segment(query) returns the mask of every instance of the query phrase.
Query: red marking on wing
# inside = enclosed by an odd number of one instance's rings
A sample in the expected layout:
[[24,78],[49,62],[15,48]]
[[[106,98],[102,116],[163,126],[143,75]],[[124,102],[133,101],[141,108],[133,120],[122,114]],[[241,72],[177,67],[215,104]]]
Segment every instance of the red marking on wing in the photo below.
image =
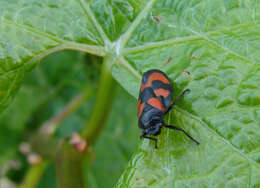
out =
[[154,90],[155,95],[158,96],[163,96],[165,98],[169,96],[170,92],[170,91],[166,89],[161,88],[159,89]]
[[154,97],[152,98],[150,98],[147,102],[147,103],[155,108],[156,108],[162,111],[163,112],[164,112],[164,108],[160,100]]
[[141,93],[146,87],[149,87],[148,84],[143,84],[142,82],[140,90]]
[[142,91],[147,87],[151,87],[152,82],[156,80],[158,80],[166,84],[170,84],[170,82],[167,77],[165,77],[162,73],[156,72],[152,72],[154,73],[150,74],[148,80],[146,84],[142,84],[141,87],[141,91]]
[[138,100],[138,105],[137,103],[138,109],[138,119],[139,119],[142,113],[144,107],[144,103],[141,104],[140,100]]

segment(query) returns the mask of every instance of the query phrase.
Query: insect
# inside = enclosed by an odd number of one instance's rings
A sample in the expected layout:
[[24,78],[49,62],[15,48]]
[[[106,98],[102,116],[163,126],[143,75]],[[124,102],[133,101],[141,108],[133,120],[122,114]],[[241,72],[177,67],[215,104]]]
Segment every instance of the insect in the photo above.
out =
[[171,102],[173,95],[173,87],[171,84],[169,79],[165,73],[159,70],[150,70],[144,73],[142,77],[141,85],[138,102],[138,126],[142,131],[142,135],[139,137],[149,139],[155,142],[155,148],[157,148],[157,138],[151,137],[147,135],[153,135],[155,136],[160,134],[163,127],[176,130],[181,131],[189,138],[193,141],[198,145],[201,144],[189,135],[186,131],[179,127],[172,125],[168,125],[163,122],[163,118],[181,98],[185,93],[191,91],[188,89],[184,90],[177,98],[172,104]]

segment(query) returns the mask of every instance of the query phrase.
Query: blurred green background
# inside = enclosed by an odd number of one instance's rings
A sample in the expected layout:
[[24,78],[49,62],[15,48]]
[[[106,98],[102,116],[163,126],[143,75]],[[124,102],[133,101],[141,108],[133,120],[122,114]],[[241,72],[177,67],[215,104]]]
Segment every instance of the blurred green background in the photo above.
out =
[[[21,143],[30,141],[30,137],[35,134],[44,123],[54,117],[66,107],[75,97],[89,88],[97,91],[102,59],[97,57],[84,54],[79,52],[66,50],[66,51],[57,52],[43,59],[41,62],[27,77],[11,105],[0,115],[0,159],[1,179],[7,178],[15,184],[21,183],[29,167],[26,156],[19,151],[19,147]],[[109,116],[105,124],[105,126],[94,147],[91,161],[90,169],[85,168],[84,174],[88,180],[89,187],[93,188],[98,187],[113,187],[122,173],[133,152],[137,146],[139,131],[137,127],[136,106],[136,100],[117,84],[115,96],[112,105]],[[90,117],[95,101],[95,93],[90,99],[81,103],[79,108],[64,119],[55,133],[55,137],[62,139],[69,139],[73,132],[80,131]],[[40,188],[55,188],[56,183],[54,163],[50,161],[37,187]]]

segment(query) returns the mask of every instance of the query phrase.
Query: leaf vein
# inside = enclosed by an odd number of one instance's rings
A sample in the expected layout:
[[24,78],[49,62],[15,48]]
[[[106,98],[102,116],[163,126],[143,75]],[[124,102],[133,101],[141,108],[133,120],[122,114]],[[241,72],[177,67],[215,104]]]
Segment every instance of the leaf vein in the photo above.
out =
[[27,26],[15,23],[9,20],[5,20],[0,20],[0,24],[1,22],[1,21],[6,24],[12,25],[19,28],[32,33],[48,38],[60,44],[61,49],[72,49],[90,53],[101,56],[105,56],[106,52],[105,53],[105,49],[103,46],[95,45],[91,45],[79,43],[71,41],[63,40],[46,33],[40,31],[34,28]]
[[231,143],[225,138],[217,132],[205,122],[200,118],[176,106],[176,108],[175,109],[181,113],[182,113],[191,118],[197,121],[211,133],[217,137],[217,138],[223,142],[228,146],[234,151],[236,152],[248,161],[248,162],[253,164],[260,168],[260,164],[257,163],[257,162],[250,158],[244,153],[239,150],[236,146]]
[[154,0],[150,0],[144,8],[138,15],[129,27],[126,32],[122,35],[121,36],[119,39],[121,44],[119,45],[123,48],[126,44],[131,36],[136,27],[138,26],[141,21],[146,15],[147,13],[156,1]]
[[[234,56],[239,58],[240,59],[246,62],[251,63],[251,61],[245,57],[240,55],[233,51],[229,48],[225,46],[219,44],[215,41],[207,37],[209,36],[205,35],[202,35],[203,39],[204,39],[215,46],[220,48],[230,54]],[[199,35],[201,34],[193,30],[189,30],[193,33],[197,35]],[[252,63],[255,64],[255,62]]]
[[248,174],[249,174],[248,179],[248,188],[251,188],[251,180],[252,172],[252,168],[248,160],[248,166],[249,164],[248,171],[249,171]]
[[[14,71],[16,71],[24,66],[25,63],[28,64],[37,61],[50,54],[55,52],[67,49],[76,50],[78,50],[84,52],[89,52],[89,51],[86,47],[86,49],[75,46],[75,44],[71,43],[66,43],[68,44],[63,44],[49,49],[38,54],[37,54],[29,60],[28,61],[23,64],[22,64],[14,69],[8,70],[10,71],[5,71],[4,73],[0,74],[0,76],[4,76],[4,75]],[[90,45],[88,46],[92,48],[94,47],[92,50],[95,51],[95,48],[95,47],[102,50],[102,48],[98,46],[94,46]],[[99,55],[104,56],[105,54],[105,52],[104,52],[100,54],[96,54],[96,55]],[[95,53],[93,51],[93,54],[95,54]],[[78,45],[77,42],[76,44]],[[69,44],[71,45],[68,45]]]
[[[7,93],[5,97],[3,98],[1,103],[0,104],[1,107],[5,102],[7,99],[8,101],[8,97],[12,95],[10,94],[11,90],[17,85],[15,83],[18,77],[18,72],[15,76],[15,78],[13,79],[11,84],[7,91]],[[15,69],[18,71],[19,69],[20,68]]]
[[93,23],[96,28],[101,36],[106,46],[107,45],[111,45],[111,41],[110,40],[107,36],[104,30],[101,25],[97,20],[95,17],[94,13],[93,12],[89,6],[90,5],[83,0],[79,0],[79,2],[81,6],[85,12],[87,16],[89,16]]
[[10,20],[5,19],[1,19],[3,20],[0,20],[0,22],[4,22],[3,23],[11,25],[22,29],[30,32],[36,34],[43,36],[57,42],[64,42],[63,40],[58,38],[53,35],[45,33],[36,29],[32,27],[16,23]]
[[256,26],[260,25],[260,21],[255,22],[244,24],[240,24],[234,25],[230,27],[225,27],[215,31],[211,31],[203,33],[199,33],[196,35],[187,36],[183,37],[179,37],[165,40],[161,41],[152,42],[148,42],[138,46],[125,48],[126,49],[122,50],[123,54],[126,55],[132,53],[138,52],[150,49],[155,48],[166,46],[168,46],[174,44],[184,43],[190,41],[202,39],[205,39],[205,37],[208,37],[223,33],[223,32],[240,28],[247,28],[252,26]]
[[130,72],[137,78],[141,81],[141,76],[137,70],[133,68],[129,62],[125,59],[126,58],[122,56],[121,55],[120,60],[123,66],[125,66],[129,71]]

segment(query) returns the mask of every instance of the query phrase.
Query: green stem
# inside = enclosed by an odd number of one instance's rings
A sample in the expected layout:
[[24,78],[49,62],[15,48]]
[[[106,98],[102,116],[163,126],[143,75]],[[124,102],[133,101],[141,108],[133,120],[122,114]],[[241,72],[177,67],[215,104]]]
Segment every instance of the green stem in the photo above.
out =
[[[110,72],[110,65],[112,60],[107,56],[103,61],[98,92],[97,95],[95,106],[89,121],[85,126],[82,132],[81,136],[86,139],[89,145],[94,144],[100,133],[105,124],[107,118],[112,104],[115,91],[115,81],[112,76]],[[87,156],[89,157],[87,153],[83,154],[75,151],[75,150],[70,143],[66,142],[63,146],[58,154],[56,162],[57,181],[60,188],[68,188],[83,187],[84,182],[83,169],[83,158]]]
[[66,142],[62,145],[62,146],[58,152],[55,162],[56,175],[58,187],[61,188],[82,188],[84,187],[83,168],[82,164],[84,156],[84,153],[81,153],[75,150],[70,143]]
[[82,93],[78,95],[74,98],[72,100],[59,114],[46,122],[41,128],[40,132],[45,135],[52,135],[55,131],[56,130],[58,125],[62,123],[68,116],[74,112],[80,107],[82,103],[89,99],[94,93],[93,89],[92,88],[88,88]]
[[115,89],[116,83],[111,74],[109,70],[110,68],[109,66],[112,60],[109,58],[105,58],[102,67],[102,71],[100,79],[99,89],[97,95],[97,99],[91,116],[89,121],[85,126],[82,132],[82,136],[87,140],[89,144],[93,144],[99,135],[102,129],[103,128],[109,113],[113,100],[115,92]]
[[35,188],[37,185],[43,173],[48,165],[48,162],[46,161],[36,165],[32,165],[27,172],[22,184],[18,187],[21,188]]
[[[69,104],[56,116],[52,118],[42,125],[41,128],[35,137],[31,138],[32,149],[41,155],[48,156],[54,156],[54,153],[56,153],[57,145],[57,143],[53,141],[51,136],[55,131],[59,124],[61,124],[68,116],[74,112],[85,102],[94,94],[93,89],[89,88],[91,89],[87,89],[82,93],[73,98]],[[29,169],[26,173],[25,177],[22,184],[21,184],[19,188],[35,188],[39,181],[43,173],[48,165],[48,161],[44,160],[45,161],[37,165],[31,165]]]

